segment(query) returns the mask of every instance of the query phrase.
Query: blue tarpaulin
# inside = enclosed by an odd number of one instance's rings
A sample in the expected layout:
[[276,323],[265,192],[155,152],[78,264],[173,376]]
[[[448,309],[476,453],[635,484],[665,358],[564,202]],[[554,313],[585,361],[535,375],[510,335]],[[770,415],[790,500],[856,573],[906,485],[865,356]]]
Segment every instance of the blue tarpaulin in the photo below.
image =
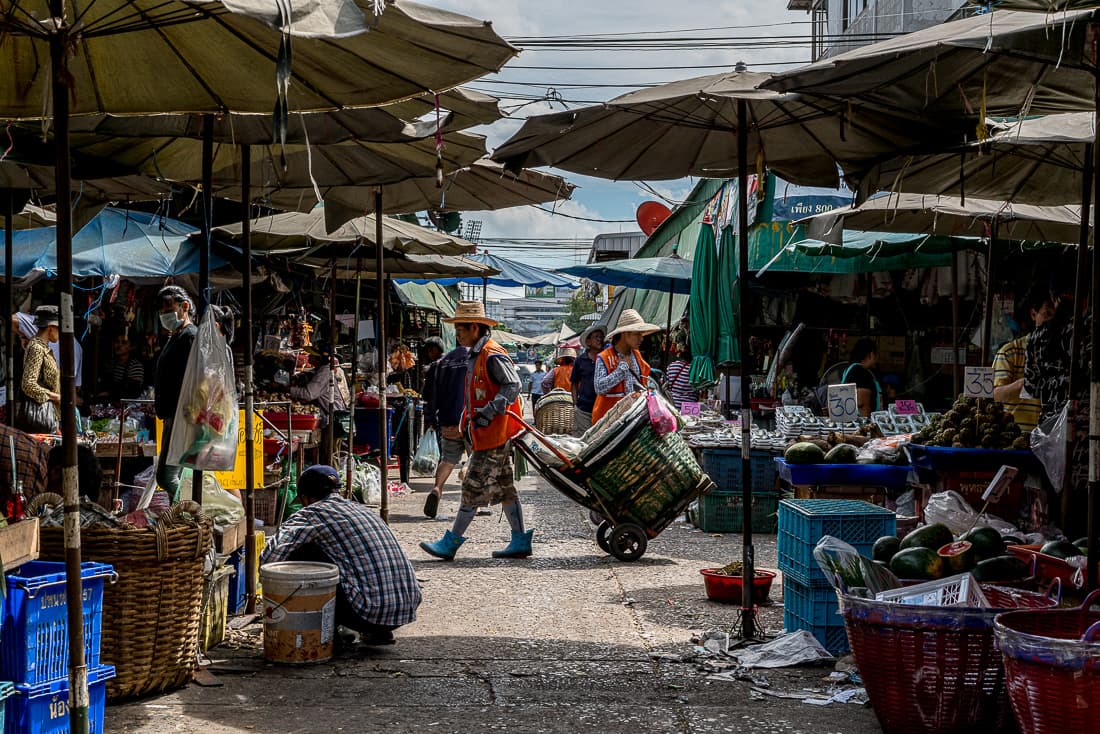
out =
[[[77,278],[116,275],[129,278],[156,278],[199,272],[199,242],[188,237],[197,231],[193,226],[159,215],[107,207],[73,236],[73,276]],[[57,275],[56,227],[45,227],[18,231],[13,234],[13,276],[23,279],[37,270],[51,278]],[[210,261],[211,270],[225,266],[227,261],[212,254]]]
[[[464,256],[468,258],[499,271],[499,275],[488,276],[487,281],[489,285],[504,287],[517,287],[526,286],[538,288],[549,286],[570,288],[574,289],[579,287],[579,283],[572,279],[562,275],[512,260],[486,253],[479,253]],[[462,278],[438,279],[431,281],[443,286],[464,283],[481,284],[485,279],[479,276],[470,276]],[[416,283],[425,283],[430,281],[418,280],[411,280]]]

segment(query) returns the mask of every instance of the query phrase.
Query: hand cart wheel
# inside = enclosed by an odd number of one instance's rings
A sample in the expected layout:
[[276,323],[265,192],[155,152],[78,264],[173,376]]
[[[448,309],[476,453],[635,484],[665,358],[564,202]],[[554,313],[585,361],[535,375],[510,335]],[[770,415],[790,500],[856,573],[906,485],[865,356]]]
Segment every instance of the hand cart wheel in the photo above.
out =
[[609,554],[613,553],[610,539],[613,532],[613,529],[610,523],[606,521],[602,521],[597,528],[595,534],[595,538],[598,545],[603,551]]
[[626,523],[617,526],[612,530],[609,540],[611,554],[623,561],[634,561],[642,557],[647,548],[648,538],[644,528],[631,523]]

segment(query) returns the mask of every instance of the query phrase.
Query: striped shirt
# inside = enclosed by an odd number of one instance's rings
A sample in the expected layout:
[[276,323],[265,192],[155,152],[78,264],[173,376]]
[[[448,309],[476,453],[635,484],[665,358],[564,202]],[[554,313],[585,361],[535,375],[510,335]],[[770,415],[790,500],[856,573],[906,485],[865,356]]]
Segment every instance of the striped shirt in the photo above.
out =
[[265,563],[287,560],[296,549],[313,543],[339,567],[340,586],[349,604],[365,622],[396,627],[413,621],[422,598],[413,567],[389,527],[366,506],[333,494],[300,510],[285,521],[265,549],[261,561]]
[[[993,361],[994,379],[994,387],[1002,387],[1011,384],[1024,377],[1028,337],[1024,336],[1006,343],[998,351]],[[1040,400],[1018,398],[1014,401],[1006,401],[1004,405],[1005,411],[1012,415],[1021,431],[1026,432],[1036,427],[1040,414]]]
[[695,402],[697,398],[697,392],[692,386],[690,380],[690,365],[682,360],[678,360],[673,362],[668,366],[664,384],[672,401],[678,410],[682,408],[683,402]]

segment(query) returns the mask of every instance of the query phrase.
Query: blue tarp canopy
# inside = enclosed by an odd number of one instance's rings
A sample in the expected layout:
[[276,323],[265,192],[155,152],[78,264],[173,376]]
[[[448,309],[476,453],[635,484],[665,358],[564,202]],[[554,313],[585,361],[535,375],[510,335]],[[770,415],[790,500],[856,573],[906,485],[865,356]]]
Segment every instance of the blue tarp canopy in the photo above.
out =
[[[188,237],[197,231],[193,226],[159,215],[107,207],[73,236],[73,278],[117,275],[128,278],[157,278],[199,272],[199,242]],[[56,230],[53,226],[13,232],[13,275],[17,278],[24,278],[36,271],[44,272],[50,278],[57,274]],[[225,266],[227,261],[212,254],[210,262],[211,270]]]
[[559,269],[559,272],[592,280],[598,283],[615,286],[658,291],[667,293],[686,294],[690,293],[693,264],[692,260],[682,258],[675,254],[663,257],[627,259],[587,265],[580,265]]
[[[527,286],[537,288],[551,286],[575,289],[579,287],[579,283],[568,277],[519,262],[486,253],[477,253],[465,257],[500,271],[500,274],[487,277],[487,284],[503,287],[518,287]],[[439,285],[454,285],[460,283],[482,284],[485,279],[480,276],[470,276],[458,278],[432,280]],[[423,283],[429,281],[413,280],[411,282]]]

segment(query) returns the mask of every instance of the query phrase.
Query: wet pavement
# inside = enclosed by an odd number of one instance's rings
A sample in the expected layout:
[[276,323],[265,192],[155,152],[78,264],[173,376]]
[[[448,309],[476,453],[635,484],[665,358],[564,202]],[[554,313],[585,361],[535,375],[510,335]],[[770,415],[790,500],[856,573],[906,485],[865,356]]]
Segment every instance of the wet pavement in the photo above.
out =
[[[861,734],[880,731],[870,708],[851,704],[815,705],[753,693],[751,681],[712,681],[694,665],[662,659],[657,653],[691,653],[693,633],[719,628],[729,630],[737,623],[737,607],[707,601],[698,570],[740,559],[740,535],[705,533],[678,522],[652,541],[645,556],[635,563],[618,562],[598,549],[586,513],[533,475],[519,483],[527,525],[534,530],[534,557],[524,560],[493,560],[489,553],[507,542],[508,527],[495,509],[491,516],[476,518],[454,563],[430,559],[416,543],[442,535],[458,502],[457,478],[452,478],[435,521],[420,514],[427,481],[414,481],[414,494],[393,498],[391,524],[414,563],[425,593],[417,622],[397,631],[396,646],[364,649],[308,668],[264,664],[256,626],[233,632],[232,641],[209,652],[219,687],[192,686],[176,692],[107,708],[107,732],[301,733],[312,732],[623,732],[785,732]],[[774,692],[821,688],[833,665],[761,671]],[[775,567],[775,535],[758,535],[755,540],[758,566]],[[767,632],[782,632],[782,608],[777,603],[760,611]],[[775,584],[771,599],[781,600],[781,584]]]

